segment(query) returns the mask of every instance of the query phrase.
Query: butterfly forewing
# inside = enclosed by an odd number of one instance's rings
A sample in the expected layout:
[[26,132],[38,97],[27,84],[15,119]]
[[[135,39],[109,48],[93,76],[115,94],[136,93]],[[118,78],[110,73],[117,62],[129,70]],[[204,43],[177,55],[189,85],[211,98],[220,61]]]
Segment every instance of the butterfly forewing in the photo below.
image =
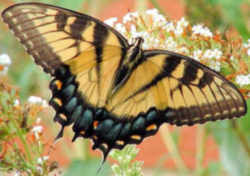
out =
[[2,14],[4,21],[8,24],[10,28],[25,47],[29,53],[34,57],[35,61],[45,69],[45,71],[53,74],[54,70],[60,66],[60,64],[75,58],[85,51],[87,51],[94,62],[101,62],[102,48],[104,45],[108,45],[116,47],[121,50],[128,45],[126,41],[118,32],[96,19],[89,16],[61,8],[43,4],[35,3],[26,3],[24,4],[17,4],[6,9]]
[[166,118],[165,120],[171,123],[180,125],[187,124],[202,123],[206,121],[237,117],[238,117],[246,113],[246,105],[244,99],[234,86],[219,74],[194,60],[190,58],[166,51],[158,50],[151,51],[145,51],[140,63],[137,68],[134,69],[130,78],[126,83],[112,98],[109,102],[108,109],[110,109],[118,116],[125,114],[130,117],[135,117],[141,112],[147,112],[149,108],[155,107],[161,111],[170,108],[176,111],[176,115],[170,119]]
[[[116,31],[98,20],[86,15],[80,14],[75,12],[52,6],[34,3],[25,3],[27,4],[16,5],[4,11],[2,16],[4,20],[17,37],[26,48],[28,52],[33,56],[37,64],[41,65],[45,71],[54,74],[54,71],[63,64],[67,64],[70,68],[73,74],[77,75],[77,80],[80,84],[80,89],[88,99],[88,101],[94,105],[103,104],[106,94],[109,83],[113,73],[119,62],[125,54],[128,45],[126,40]],[[109,70],[112,71],[107,75]]]

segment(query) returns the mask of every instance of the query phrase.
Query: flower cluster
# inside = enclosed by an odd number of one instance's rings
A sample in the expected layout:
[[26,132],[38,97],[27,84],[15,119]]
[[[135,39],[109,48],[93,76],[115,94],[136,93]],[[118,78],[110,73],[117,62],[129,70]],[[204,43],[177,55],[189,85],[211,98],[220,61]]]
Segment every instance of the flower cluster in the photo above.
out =
[[35,96],[31,96],[28,98],[28,102],[31,104],[35,104],[40,105],[45,108],[49,106],[48,105],[47,101],[43,99],[40,97]]
[[[197,24],[192,26],[184,17],[177,21],[169,21],[156,9],[150,9],[144,12],[146,13],[132,12],[125,15],[121,20],[121,22],[116,18],[110,18],[104,22],[113,27],[128,39],[128,41],[131,45],[136,37],[142,37],[144,40],[143,49],[161,49],[168,50],[188,56],[198,61],[219,72],[226,73],[229,75],[225,75],[240,86],[249,84],[246,78],[240,77],[236,79],[237,75],[240,74],[246,75],[250,72],[250,68],[246,64],[250,58],[250,39],[245,43],[240,40],[227,39],[227,41],[222,39],[222,35],[218,32],[214,33],[207,27],[203,24]],[[245,64],[244,68],[241,67]],[[233,74],[237,72],[239,74]]]
[[55,162],[50,159],[48,150],[52,144],[48,142],[45,143],[44,137],[44,132],[45,130],[40,118],[38,116],[47,106],[47,102],[39,97],[29,96],[27,103],[21,103],[18,96],[18,92],[12,87],[5,82],[1,82],[0,87],[0,155],[0,170],[15,173],[16,176],[23,175],[35,175],[39,176],[46,175],[52,171],[51,167]]
[[119,163],[117,164],[113,164],[111,168],[112,168],[112,170],[116,176],[125,176],[123,175],[130,176],[142,176],[142,168],[143,162],[139,162],[139,161],[132,162],[136,156],[139,151],[140,150],[136,149],[135,145],[128,145],[122,150],[112,150],[110,154],[111,157]]
[[213,35],[211,31],[210,31],[208,27],[204,27],[204,25],[198,24],[199,25],[195,25],[192,27],[192,31],[194,36],[197,35],[195,36],[200,35],[205,37],[209,37],[209,38],[213,37]]

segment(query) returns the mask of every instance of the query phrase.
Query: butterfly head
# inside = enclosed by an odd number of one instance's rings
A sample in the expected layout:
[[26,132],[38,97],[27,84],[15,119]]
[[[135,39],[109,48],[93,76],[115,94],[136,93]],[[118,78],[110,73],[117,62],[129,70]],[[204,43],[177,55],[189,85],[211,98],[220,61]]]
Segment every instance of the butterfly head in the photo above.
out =
[[134,60],[135,60],[136,57],[141,55],[142,47],[142,45],[144,41],[144,39],[140,37],[136,37],[134,40],[134,41],[130,46],[128,52],[128,59],[130,62]]

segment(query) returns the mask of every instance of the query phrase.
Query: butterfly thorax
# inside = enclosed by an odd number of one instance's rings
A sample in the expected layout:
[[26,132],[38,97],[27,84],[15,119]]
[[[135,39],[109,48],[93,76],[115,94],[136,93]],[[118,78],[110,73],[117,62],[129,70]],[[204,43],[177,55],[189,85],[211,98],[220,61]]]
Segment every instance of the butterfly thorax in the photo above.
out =
[[123,60],[121,60],[121,62],[116,72],[116,75],[113,82],[112,91],[109,93],[108,98],[107,100],[111,100],[112,98],[119,89],[119,88],[123,86],[129,78],[131,74],[136,67],[140,61],[139,61],[142,57],[142,50],[143,38],[139,37],[137,37],[136,39],[135,37],[135,42],[129,46],[128,50]]
[[140,58],[142,53],[142,48],[141,50],[142,46],[144,40],[142,39],[144,38],[138,37],[136,39],[135,37],[135,41],[131,46],[130,44],[130,49],[129,47],[127,55],[125,59],[125,63],[123,64],[130,64],[132,65],[137,62],[139,58]]

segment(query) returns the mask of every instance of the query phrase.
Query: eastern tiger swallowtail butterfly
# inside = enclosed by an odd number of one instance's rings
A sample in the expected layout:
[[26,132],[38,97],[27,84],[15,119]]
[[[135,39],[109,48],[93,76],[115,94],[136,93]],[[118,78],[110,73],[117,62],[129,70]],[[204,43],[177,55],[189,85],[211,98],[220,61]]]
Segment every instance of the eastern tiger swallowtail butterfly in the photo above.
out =
[[57,138],[62,137],[64,127],[73,124],[74,137],[73,142],[77,137],[91,138],[94,144],[93,149],[101,149],[105,160],[110,150],[114,148],[121,149],[127,144],[140,144],[144,138],[155,134],[163,123],[178,125],[190,125],[223,119],[229,119],[242,116],[246,113],[246,103],[237,88],[218,73],[190,58],[176,53],[164,50],[142,50],[143,39],[138,37],[132,45],[116,30],[93,17],[59,7],[38,3],[20,3],[3,10],[2,17],[35,61],[39,65],[54,78],[49,85],[53,95],[49,104],[55,109],[56,113],[54,120],[63,126]]

